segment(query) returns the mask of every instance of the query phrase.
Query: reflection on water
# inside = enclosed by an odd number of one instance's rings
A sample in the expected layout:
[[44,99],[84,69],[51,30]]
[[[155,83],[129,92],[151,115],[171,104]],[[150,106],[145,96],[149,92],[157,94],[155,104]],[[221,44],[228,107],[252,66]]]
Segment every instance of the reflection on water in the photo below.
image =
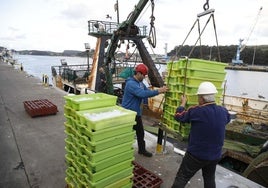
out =
[[65,59],[69,65],[74,64],[86,64],[87,62],[86,56],[85,58],[79,57],[74,57],[54,56],[46,56],[26,55],[15,55],[14,58],[17,59],[19,64],[22,63],[24,70],[25,71],[30,75],[32,75],[41,79],[42,81],[43,74],[44,74],[48,75],[49,79],[49,83],[53,83],[52,82],[51,66],[60,66],[61,64],[61,59]]
[[267,85],[268,77],[268,72],[262,72],[246,71],[226,70],[227,73],[226,78],[226,93],[231,95],[235,95],[248,97],[253,98],[260,98],[265,97],[263,98],[268,99],[268,89]]
[[[226,78],[226,94],[254,98],[258,98],[263,97],[268,100],[268,89],[267,85],[268,77],[268,72],[258,72],[230,70],[226,70],[227,73]],[[86,64],[87,62],[86,56],[85,58],[77,57],[72,57],[50,56],[42,56],[20,55],[16,55],[15,57],[18,61],[19,64],[22,63],[25,71],[29,74],[42,79],[43,74],[47,74],[51,80],[48,82],[52,83],[51,78],[52,78],[51,73],[51,66],[57,66],[61,65],[61,59],[65,59],[69,65],[74,64]],[[157,69],[161,72],[165,70],[165,66],[157,65]],[[92,61],[90,58],[90,64]]]

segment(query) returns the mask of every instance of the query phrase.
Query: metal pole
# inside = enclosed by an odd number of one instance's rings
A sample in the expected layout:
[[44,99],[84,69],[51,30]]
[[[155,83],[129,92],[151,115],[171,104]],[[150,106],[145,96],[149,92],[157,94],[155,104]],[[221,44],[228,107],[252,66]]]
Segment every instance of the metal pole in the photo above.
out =
[[256,48],[257,46],[254,47],[254,52],[252,62],[252,67],[254,65],[255,59]]
[[163,131],[160,127],[158,130],[157,148],[156,150],[158,151],[155,151],[159,154],[163,152],[162,139],[163,141]]
[[87,50],[87,70],[89,74],[89,50]]
[[118,0],[116,1],[117,11],[117,22],[119,25],[119,7]]
[[89,75],[89,55],[90,47],[89,43],[84,43],[87,55],[87,69]]
[[163,149],[163,153],[166,153],[166,148],[167,136],[167,132],[165,130],[164,135],[164,140]]

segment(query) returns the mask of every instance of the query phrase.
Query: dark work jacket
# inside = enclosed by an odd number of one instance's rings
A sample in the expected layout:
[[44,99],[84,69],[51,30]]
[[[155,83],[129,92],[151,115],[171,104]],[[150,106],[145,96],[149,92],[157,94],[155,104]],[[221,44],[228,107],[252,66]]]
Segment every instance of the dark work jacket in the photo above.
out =
[[191,107],[187,110],[181,106],[177,108],[175,116],[174,116],[177,121],[184,123],[190,123],[191,125],[189,140],[187,151],[197,158],[204,160],[216,160],[221,158],[222,151],[222,147],[224,143],[225,133],[225,127],[230,121],[230,116],[226,108],[219,106],[214,103],[207,103],[205,104]]

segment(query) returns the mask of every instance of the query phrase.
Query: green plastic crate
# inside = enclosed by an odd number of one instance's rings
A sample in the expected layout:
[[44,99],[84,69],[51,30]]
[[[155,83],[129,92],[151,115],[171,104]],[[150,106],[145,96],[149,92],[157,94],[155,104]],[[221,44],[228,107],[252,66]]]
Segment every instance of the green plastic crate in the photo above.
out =
[[[208,81],[212,82],[214,84],[218,91],[218,93],[222,93],[223,91],[222,84],[223,86],[224,80],[220,80],[201,78],[194,78],[196,77],[186,78],[186,79],[183,76],[178,78],[181,81],[176,84],[171,84],[171,83],[167,85],[169,89],[170,90],[166,93],[166,97],[177,98],[179,97],[179,93],[183,92],[184,91],[189,94],[196,94],[199,86],[201,82]],[[186,80],[185,83],[184,80]]]
[[121,126],[114,126],[104,129],[96,131],[93,131],[85,125],[84,125],[77,123],[77,126],[79,131],[81,135],[87,136],[90,141],[98,141],[106,139],[112,137],[120,135],[126,133],[132,132],[133,130],[133,125],[137,124],[136,123],[134,120],[133,122],[120,125]]
[[82,111],[77,111],[77,115],[79,116],[79,123],[83,125],[87,125],[88,128],[96,131],[101,130],[106,128],[110,128],[114,126],[119,126],[123,124],[135,122],[136,112],[129,110],[119,106],[113,106],[111,107],[107,107]]
[[179,78],[178,76],[178,83],[184,85],[189,85],[198,87],[201,83],[207,81],[211,82],[216,86],[214,87],[221,88],[223,84],[223,82],[225,80],[210,79],[202,77],[203,78],[199,77],[189,77],[185,78],[184,76],[180,76]]
[[216,86],[214,87],[221,88],[222,86],[223,81],[224,83],[224,79],[210,79],[203,77],[189,77],[185,78],[184,76],[180,76],[179,78],[178,76],[179,82],[177,83],[184,85],[189,85],[197,87],[201,84],[200,83],[208,81],[213,83]]
[[[176,98],[178,97],[178,92],[177,91],[171,91],[170,88],[169,88],[169,91],[165,93],[165,97]],[[169,86],[168,86],[169,87]]]
[[88,187],[95,188],[103,188],[112,184],[120,180],[127,178],[132,175],[133,175],[133,168],[135,167],[132,167],[125,169],[112,175],[101,180],[97,182],[88,182]]
[[79,133],[79,129],[77,129],[77,126],[72,125],[67,122],[64,122],[65,128],[65,132],[67,136],[74,137],[78,138],[81,134]]
[[130,183],[121,187],[122,188],[133,188],[133,184],[135,183],[131,182]]
[[133,167],[132,161],[135,159],[133,157],[132,159],[121,162],[117,164],[111,166],[100,171],[93,173],[95,172],[90,171],[87,167],[82,169],[82,174],[87,175],[87,178],[84,178],[88,181],[86,182],[97,182],[123,170],[130,168],[128,167]]
[[124,124],[109,128],[96,131],[92,131],[85,126],[81,125],[83,127],[81,130],[83,135],[85,135],[89,137],[91,141],[95,141],[94,142],[109,138],[123,134],[128,133],[133,131],[133,124],[134,126],[136,122],[134,120],[133,122]]
[[220,71],[214,71],[203,69],[199,69],[187,68],[187,70],[183,69],[180,69],[179,73],[181,76],[185,76],[190,78],[191,77],[201,78],[206,79],[204,78],[209,79],[224,80],[226,75],[226,72]]
[[[185,93],[187,97],[187,103],[198,103],[198,96],[195,94],[191,94]],[[221,93],[219,93],[215,95],[215,102],[218,103],[221,101]],[[179,95],[179,99],[180,99],[183,93],[180,93]],[[178,100],[178,104],[180,104],[180,100]]]
[[68,156],[69,159],[73,159],[77,156],[75,156],[75,152],[74,151],[66,150],[66,154],[64,155]]
[[205,60],[201,59],[190,58],[188,59],[182,59],[178,61],[174,62],[168,62],[167,65],[167,69],[170,70],[176,70],[186,68],[203,69],[218,71],[224,71],[226,66],[227,66],[227,63],[218,62],[214,61]]
[[[168,75],[166,76],[170,77],[174,77],[179,76],[180,71],[178,70],[168,70]],[[168,81],[166,80],[165,80],[166,82]]]
[[67,151],[75,151],[76,149],[76,145],[74,145],[72,141],[68,138],[65,139],[65,143],[66,147],[65,145]]
[[74,185],[73,177],[65,177],[65,181],[68,187],[69,188],[75,188],[75,183]]
[[178,106],[179,105],[179,101],[177,101],[181,99],[180,98],[176,98],[166,97],[166,100],[165,98],[166,102],[165,100],[166,104],[169,106]]
[[[184,85],[180,88],[182,89],[177,93],[181,93],[185,92],[187,94],[196,94],[198,90],[198,86]],[[218,94],[222,94],[223,90],[223,88],[215,88],[218,90]],[[179,97],[178,99],[180,99]]]
[[131,175],[129,176],[124,178],[111,184],[106,186],[105,188],[132,188],[133,182],[132,177],[133,179],[133,175]]
[[174,119],[174,117],[175,111],[172,115],[170,112],[166,111],[165,110],[164,115],[163,117],[168,120]]
[[65,155],[65,159],[67,167],[73,166],[72,165],[73,163],[75,159],[74,159],[72,154],[69,152],[66,154]]
[[65,172],[66,173],[66,177],[65,180],[68,186],[72,187],[74,188],[77,183],[76,182],[75,180],[74,182],[75,178],[75,169],[72,167],[68,167]]
[[128,133],[127,133],[116,136],[99,141],[89,141],[88,137],[84,136],[81,135],[79,139],[80,143],[81,144],[85,146],[85,147],[93,152],[98,152],[106,149],[109,148],[119,145],[124,143],[133,141],[134,143],[134,136],[135,132],[133,131]]
[[81,163],[84,163],[90,171],[95,172],[97,172],[116,164],[130,159],[133,159],[134,155],[134,150],[133,148],[129,150],[115,155],[105,159],[98,162],[94,162],[90,161],[88,157],[85,155],[80,156],[79,158],[81,161]]
[[66,105],[64,105],[64,114],[68,115],[66,116],[71,116],[71,117],[75,116],[75,110],[71,108],[73,107]]
[[224,71],[226,66],[228,65],[227,63],[212,61],[200,59],[196,59],[192,58],[194,59],[190,59],[187,66],[189,67],[201,69],[213,70],[220,71]]
[[178,81],[177,83],[170,83],[167,85],[170,91],[171,92],[175,92],[175,93],[179,91],[181,87],[181,85]]
[[82,110],[91,109],[109,106],[113,106],[116,105],[117,97],[113,95],[109,95],[104,93],[95,93],[91,94],[84,94],[78,95],[64,96],[64,97],[66,101],[66,105],[77,111],[78,110]]
[[76,122],[73,122],[74,118],[73,117],[66,114],[64,114],[64,116],[66,119],[66,123],[72,126],[76,126],[73,124]]
[[124,152],[132,150],[134,141],[130,141],[132,142],[129,142],[112,147],[95,153],[85,147],[84,145],[78,144],[78,147],[76,147],[76,152],[78,155],[79,156],[86,155],[91,162],[96,163],[106,159]]
[[64,122],[65,129],[67,134],[71,134],[69,133],[74,134],[75,134],[75,132],[73,126],[67,122]]
[[[75,129],[71,128],[71,127],[70,125],[69,130],[71,131],[65,130],[64,131],[67,136],[67,139],[71,141],[69,142],[71,142],[75,144],[76,140],[76,139],[80,137],[80,134]],[[68,126],[69,126],[67,123],[65,124]]]
[[172,76],[171,75],[165,78],[165,82],[169,84],[171,83],[175,84],[173,83],[178,83],[178,75]]

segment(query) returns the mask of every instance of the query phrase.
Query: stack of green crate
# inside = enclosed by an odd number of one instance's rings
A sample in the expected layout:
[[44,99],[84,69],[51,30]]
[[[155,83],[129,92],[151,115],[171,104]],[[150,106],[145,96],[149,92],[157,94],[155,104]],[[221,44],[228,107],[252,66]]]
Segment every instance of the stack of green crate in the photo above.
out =
[[167,68],[168,74],[165,81],[170,90],[166,94],[164,109],[163,123],[172,129],[178,132],[183,138],[187,138],[190,130],[190,124],[182,124],[174,120],[174,116],[176,109],[180,104],[180,99],[183,94],[187,95],[187,104],[186,108],[193,105],[197,105],[198,101],[196,93],[201,82],[208,81],[212,82],[216,86],[218,93],[216,96],[216,103],[220,104],[221,99],[223,91],[223,85],[226,75],[225,68],[228,64],[219,62],[197,59],[191,59],[185,58],[175,62],[167,62]]
[[65,140],[66,146],[66,154],[65,159],[67,164],[66,177],[66,183],[71,187],[91,187],[95,188],[110,187],[132,187],[133,168],[134,152],[133,146],[134,140],[134,132],[132,128],[135,123],[136,112],[128,110],[116,105],[116,98],[118,97],[102,93],[97,93],[95,94],[90,94],[65,96],[66,105],[64,107],[64,114],[66,118],[65,127],[65,132],[67,136]]

